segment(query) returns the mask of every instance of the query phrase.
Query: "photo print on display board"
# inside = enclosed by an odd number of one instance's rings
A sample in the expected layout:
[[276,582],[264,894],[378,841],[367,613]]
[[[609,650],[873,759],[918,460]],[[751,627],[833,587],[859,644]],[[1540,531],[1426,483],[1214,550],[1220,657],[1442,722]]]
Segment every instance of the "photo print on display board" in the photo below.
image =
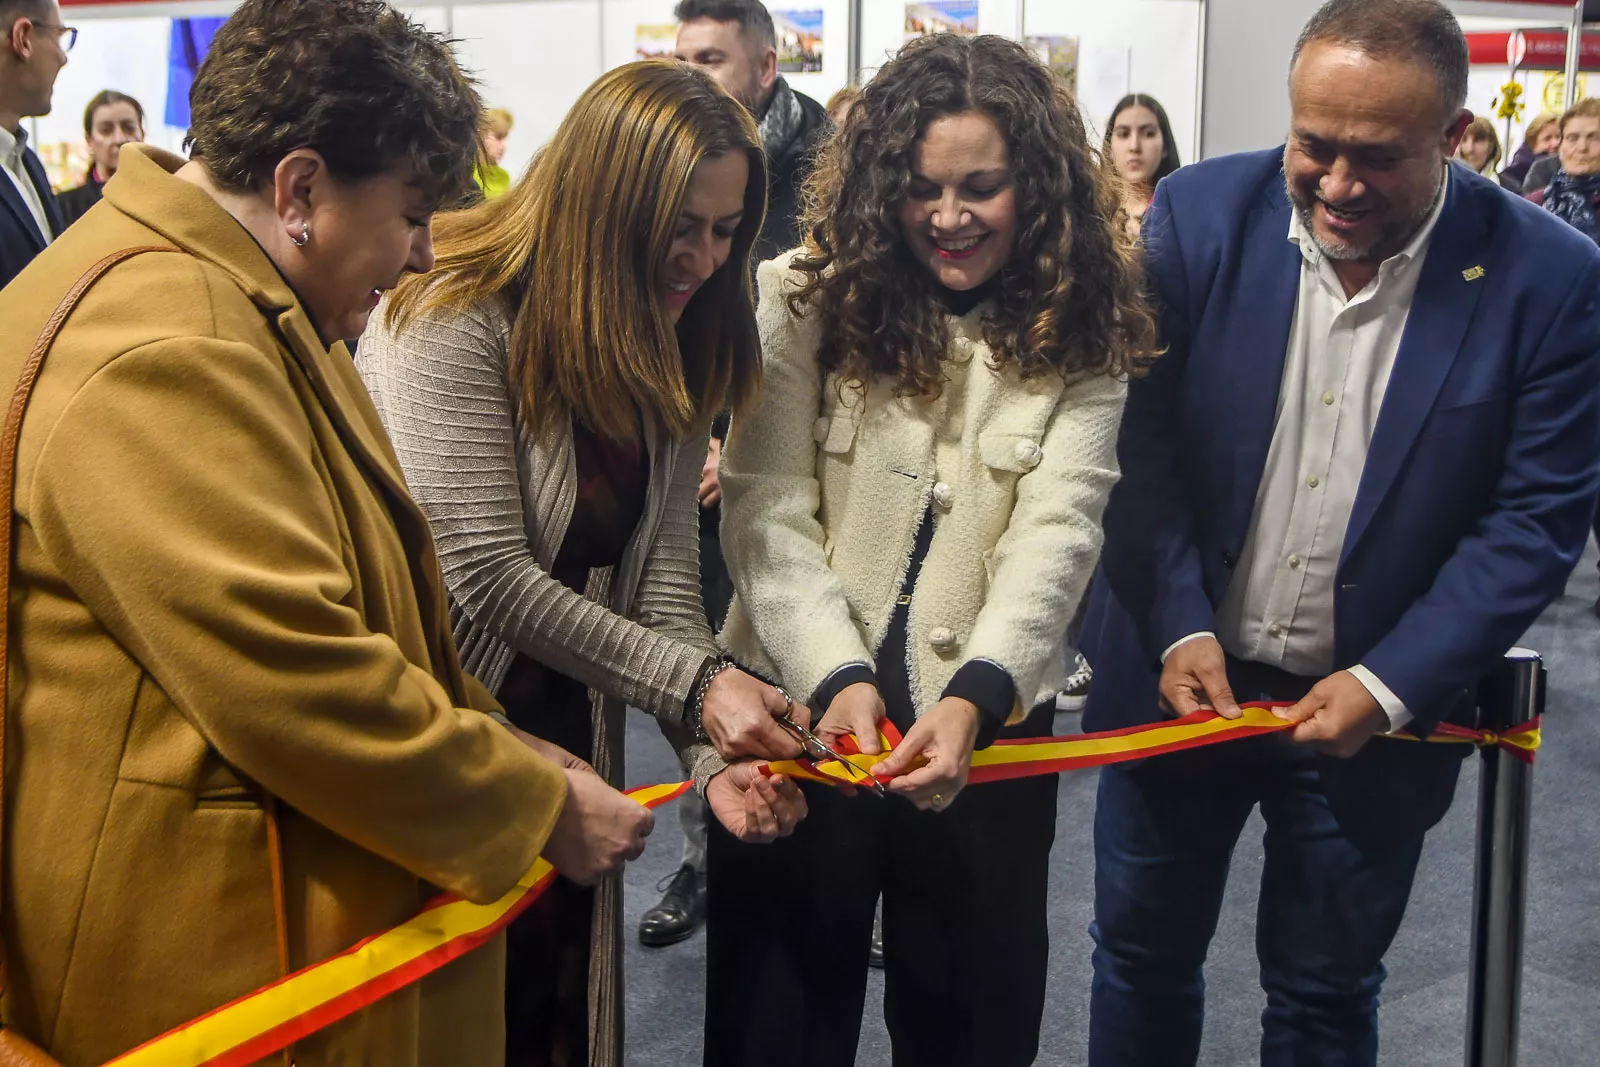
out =
[[779,73],[814,73],[823,71],[824,50],[823,11],[819,8],[793,10],[775,8],[770,11],[776,31]]
[[648,59],[671,58],[675,55],[677,28],[675,22],[665,24],[637,24],[635,34],[635,59]]
[[941,33],[951,33],[962,36],[975,36],[978,32],[978,5],[975,0],[915,0],[905,5],[905,30],[906,40]]
[[1030,36],[1025,39],[1027,47],[1060,78],[1071,92],[1076,96],[1078,81],[1079,53],[1079,39],[1075,37],[1057,36]]

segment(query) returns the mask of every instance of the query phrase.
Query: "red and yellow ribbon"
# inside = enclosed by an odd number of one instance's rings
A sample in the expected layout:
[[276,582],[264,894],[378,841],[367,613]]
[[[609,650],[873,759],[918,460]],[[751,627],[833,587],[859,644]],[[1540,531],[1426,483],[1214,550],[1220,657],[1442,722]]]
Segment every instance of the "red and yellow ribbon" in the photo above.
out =
[[[307,967],[156,1038],[110,1062],[113,1067],[245,1067],[373,1003],[389,993],[419,979],[490,940],[533,903],[555,877],[555,869],[541,858],[513,889],[491,904],[477,905],[450,894],[438,896],[409,921],[361,941],[344,952]],[[629,793],[645,807],[658,807],[684,794],[691,782],[642,787]]]
[[[245,1067],[365,1007],[487,942],[536,901],[557,873],[541,858],[510,892],[491,904],[478,905],[448,894],[433,899],[409,921],[359,942],[346,951],[279,980],[154,1039],[112,1061],[105,1067]],[[1064,737],[1002,741],[974,754],[969,784],[1000,781],[1147,758],[1292,728],[1265,704],[1250,704],[1239,719],[1226,719],[1206,711],[1170,721],[1120,730]],[[1427,741],[1496,746],[1531,764],[1541,741],[1538,720],[1499,734],[1442,724]],[[861,779],[835,761],[821,762],[777,761],[764,768],[767,773],[830,784],[849,783]],[[880,730],[883,754],[864,755],[849,737],[838,748],[844,759],[869,775],[902,738],[886,720]],[[664,804],[687,792],[690,782],[636,788],[628,794],[649,808]],[[1400,733],[1397,739],[1419,740]]]
[[[1286,703],[1253,703],[1242,705],[1239,719],[1225,719],[1210,711],[1199,711],[1178,719],[1119,730],[1043,739],[1002,740],[973,754],[969,784],[1000,781],[1142,759],[1290,729],[1295,725],[1273,714],[1272,708],[1290,706]],[[1499,734],[1442,723],[1427,739],[1431,742],[1460,743],[1500,747],[1529,764],[1540,744],[1540,723],[1536,720]],[[766,773],[831,784],[857,782],[861,776],[844,768],[839,761],[818,762],[791,760],[767,764]],[[880,728],[881,754],[865,755],[848,739],[838,748],[847,761],[859,770],[870,774],[901,738],[886,721]],[[1382,737],[1418,742],[1416,736],[1402,732]]]

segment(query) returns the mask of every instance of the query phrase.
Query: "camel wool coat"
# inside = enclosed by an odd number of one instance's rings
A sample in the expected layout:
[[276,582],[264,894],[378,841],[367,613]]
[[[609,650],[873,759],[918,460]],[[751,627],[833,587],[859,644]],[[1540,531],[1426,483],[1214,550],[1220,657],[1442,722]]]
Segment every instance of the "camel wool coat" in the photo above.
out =
[[[3,931],[10,975],[4,1020],[72,1067],[101,1062],[278,977],[279,969],[263,792],[279,798],[291,962],[298,969],[406,918],[439,887],[484,902],[505,893],[537,858],[565,799],[565,776],[482,713],[495,703],[458,665],[434,545],[344,345],[324,346],[296,296],[256,242],[203,191],[172,176],[182,159],[130,144],[103,201],[0,294],[0,379],[8,392],[52,307],[93,262],[120,248],[157,243],[179,251],[143,254],[113,269],[88,295],[58,337],[21,431],[13,528],[16,543],[9,637],[13,658],[6,728]],[[295,1046],[298,1065],[486,1067],[503,1062],[503,943],[496,941]]]

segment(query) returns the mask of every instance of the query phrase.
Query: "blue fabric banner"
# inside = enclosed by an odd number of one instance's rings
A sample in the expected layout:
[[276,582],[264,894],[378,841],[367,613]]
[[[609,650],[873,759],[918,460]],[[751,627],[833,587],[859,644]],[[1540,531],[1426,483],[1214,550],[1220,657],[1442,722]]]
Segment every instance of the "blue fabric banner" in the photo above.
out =
[[186,130],[190,124],[190,92],[195,75],[209,48],[214,35],[225,21],[226,17],[205,17],[201,18],[174,18],[171,23],[168,88],[165,121],[168,126]]

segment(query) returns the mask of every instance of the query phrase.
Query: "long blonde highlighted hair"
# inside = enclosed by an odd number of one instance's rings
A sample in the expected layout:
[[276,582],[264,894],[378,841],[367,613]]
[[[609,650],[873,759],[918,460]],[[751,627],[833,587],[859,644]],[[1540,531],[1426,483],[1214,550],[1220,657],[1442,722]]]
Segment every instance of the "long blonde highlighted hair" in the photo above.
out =
[[[436,270],[404,280],[387,307],[386,324],[397,333],[418,318],[502,298],[513,321],[509,352],[510,385],[520,395],[521,417],[536,427],[569,415],[615,441],[633,439],[645,424],[680,440],[719,411],[744,405],[760,385],[760,355],[751,294],[749,257],[765,210],[767,178],[759,133],[748,112],[701,70],[670,60],[633,62],[605,74],[585,91],[518,183],[503,197],[440,217],[435,224]],[[742,215],[727,262],[702,286],[673,329],[660,300],[662,276],[692,172],[703,159],[741,151],[750,162]]]

